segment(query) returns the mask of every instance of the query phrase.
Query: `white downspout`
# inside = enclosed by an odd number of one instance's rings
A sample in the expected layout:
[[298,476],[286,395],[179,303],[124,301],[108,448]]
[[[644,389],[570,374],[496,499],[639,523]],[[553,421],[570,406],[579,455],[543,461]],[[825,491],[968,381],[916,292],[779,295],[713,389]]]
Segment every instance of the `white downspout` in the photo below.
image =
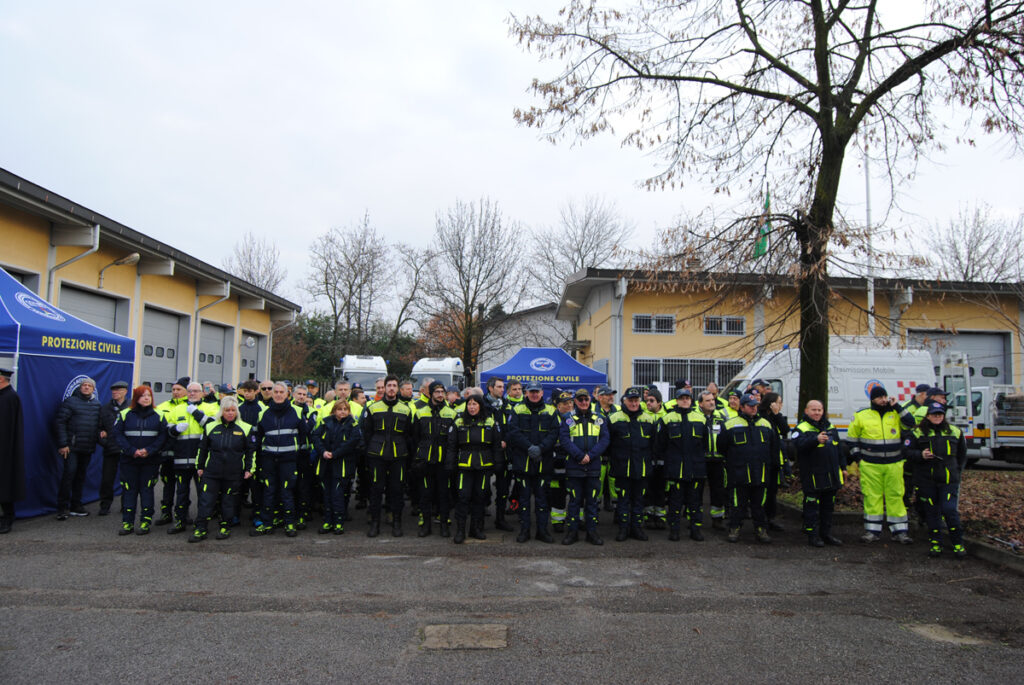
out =
[[226,295],[206,305],[197,308],[194,315],[195,327],[195,332],[193,352],[193,367],[192,380],[195,381],[198,377],[199,349],[199,344],[201,325],[200,313],[204,310],[226,301],[230,296],[230,282],[225,282]]
[[53,298],[55,280],[54,276],[56,271],[65,267],[85,257],[98,251],[99,246],[100,228],[98,224],[92,226],[93,235],[92,246],[87,250],[49,269],[48,273],[47,290],[47,301],[55,305],[57,305]]

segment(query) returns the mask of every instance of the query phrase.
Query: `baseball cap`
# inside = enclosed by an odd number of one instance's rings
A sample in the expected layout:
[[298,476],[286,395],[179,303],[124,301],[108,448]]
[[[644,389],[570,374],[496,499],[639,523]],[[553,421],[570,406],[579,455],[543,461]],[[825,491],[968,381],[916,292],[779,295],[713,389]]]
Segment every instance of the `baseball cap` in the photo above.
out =
[[452,392],[459,393],[461,392],[457,385],[451,385],[446,388],[446,392],[450,393]]
[[556,396],[556,403],[559,403],[572,401],[573,397],[572,393],[568,391],[560,391]]
[[613,389],[609,386],[606,385],[599,388],[597,392],[598,395],[603,395],[610,394],[612,395],[617,394],[617,391]]
[[584,388],[579,388],[574,392],[574,397],[579,398],[585,397],[590,400],[590,393]]
[[234,387],[229,383],[218,385],[217,390],[218,392],[224,394],[233,394],[236,392]]
[[308,379],[305,384],[308,386],[314,387],[318,387],[318,383],[317,381],[313,379]]
[[759,400],[754,396],[748,393],[743,395],[740,400],[741,406],[759,406]]
[[944,388],[937,386],[933,386],[928,389],[927,394],[928,397],[941,396],[948,396],[947,392]]
[[683,396],[692,397],[692,392],[689,388],[681,387],[676,390],[675,395],[676,398],[683,397]]
[[945,414],[947,410],[947,406],[940,402],[932,402],[928,404],[927,414]]
[[622,398],[638,398],[642,397],[642,389],[637,386],[632,386],[627,388],[623,394]]
[[533,380],[528,383],[525,389],[528,391],[543,391],[543,387],[542,383],[536,380]]
[[932,387],[928,384],[923,383],[916,385],[915,390],[914,389],[915,394],[930,391]]

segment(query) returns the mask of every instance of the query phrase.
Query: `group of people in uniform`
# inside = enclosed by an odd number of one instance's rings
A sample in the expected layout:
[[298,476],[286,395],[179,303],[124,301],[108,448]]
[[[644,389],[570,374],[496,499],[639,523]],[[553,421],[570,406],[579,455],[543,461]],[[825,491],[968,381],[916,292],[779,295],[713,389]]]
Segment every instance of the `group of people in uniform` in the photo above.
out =
[[[86,514],[81,502],[82,462],[98,442],[105,449],[100,514],[109,514],[117,472],[123,490],[120,535],[149,533],[154,525],[167,525],[170,535],[190,531],[189,542],[205,541],[213,521],[216,539],[226,539],[241,522],[242,507],[251,508],[251,535],[296,535],[321,514],[318,533],[342,535],[351,519],[350,502],[367,511],[367,536],[378,537],[385,522],[395,537],[402,536],[405,502],[409,499],[421,538],[436,532],[461,544],[468,537],[485,540],[485,514],[493,504],[493,526],[513,532],[511,518],[518,517],[518,542],[575,542],[604,543],[597,529],[602,504],[613,516],[616,541],[648,540],[648,531],[668,529],[667,539],[704,541],[704,494],[708,490],[710,527],[723,531],[728,542],[739,542],[744,521],[750,518],[756,542],[771,543],[770,530],[778,530],[776,495],[795,462],[803,490],[803,529],[812,547],[843,544],[833,533],[835,499],[851,459],[858,460],[864,503],[865,544],[879,540],[886,524],[896,541],[909,545],[907,506],[914,508],[929,534],[929,556],[942,554],[944,521],[955,556],[965,556],[958,504],[960,475],[967,459],[963,434],[946,420],[945,391],[923,385],[906,405],[896,404],[880,385],[872,389],[870,405],[856,414],[843,443],[819,400],[810,400],[793,428],[781,412],[782,398],[761,378],[721,398],[714,383],[697,393],[685,379],[674,383],[674,397],[665,402],[656,385],[627,387],[617,405],[613,388],[557,390],[547,397],[541,383],[491,378],[485,387],[460,390],[426,378],[415,397],[413,382],[390,376],[377,380],[372,396],[358,384],[341,381],[321,399],[316,381],[293,387],[287,382],[251,381],[215,389],[182,377],[172,387],[172,398],[157,405],[150,387],[114,383],[108,404],[99,405],[92,379],[85,379],[58,412],[57,440],[64,461],[57,518]],[[190,517],[193,486],[198,499],[196,516]],[[158,513],[154,489],[164,483]]]

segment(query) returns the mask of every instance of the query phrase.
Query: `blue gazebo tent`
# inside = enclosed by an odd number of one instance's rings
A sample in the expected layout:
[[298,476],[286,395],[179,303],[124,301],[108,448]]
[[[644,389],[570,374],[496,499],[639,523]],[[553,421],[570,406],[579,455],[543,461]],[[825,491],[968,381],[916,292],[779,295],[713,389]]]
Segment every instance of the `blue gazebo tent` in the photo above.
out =
[[[132,383],[136,341],[85,322],[53,306],[25,287],[4,270],[0,268],[0,365],[15,369],[13,384],[22,402],[25,421],[25,449],[26,499],[15,504],[19,518],[55,511],[61,466],[55,442],[54,421],[58,407],[87,376],[97,382],[97,395],[101,402],[109,401],[109,385],[120,380]],[[102,462],[98,450],[89,464],[83,498],[87,502],[97,499]]]
[[607,381],[607,375],[577,361],[561,348],[549,347],[527,348],[519,350],[513,357],[496,367],[482,372],[480,376],[481,386],[485,388],[488,380],[496,376],[508,381],[519,380],[525,385],[534,380],[540,381],[544,387],[546,399],[555,388],[574,391],[581,387],[591,391],[597,386],[604,385]]

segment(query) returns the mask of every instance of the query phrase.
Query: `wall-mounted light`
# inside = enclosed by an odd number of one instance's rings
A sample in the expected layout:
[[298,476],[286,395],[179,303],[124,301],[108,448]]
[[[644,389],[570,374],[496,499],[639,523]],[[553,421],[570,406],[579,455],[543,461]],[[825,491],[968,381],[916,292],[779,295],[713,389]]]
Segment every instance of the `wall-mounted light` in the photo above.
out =
[[102,268],[99,274],[98,285],[98,289],[103,289],[104,273],[107,269],[116,266],[137,264],[141,258],[139,253],[135,252],[114,261]]

